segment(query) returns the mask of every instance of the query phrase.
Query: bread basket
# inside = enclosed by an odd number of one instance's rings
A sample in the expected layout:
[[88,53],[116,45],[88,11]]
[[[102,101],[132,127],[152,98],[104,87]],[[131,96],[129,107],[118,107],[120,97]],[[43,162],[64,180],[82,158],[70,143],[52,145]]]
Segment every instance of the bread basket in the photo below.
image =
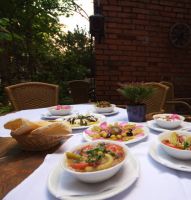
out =
[[[12,121],[5,124],[4,127],[11,130],[11,135],[18,143],[22,149],[30,151],[40,151],[47,150],[57,145],[68,138],[71,132],[71,127],[67,123],[59,122],[51,122],[53,123],[47,122],[31,122],[27,120],[23,119],[17,119]],[[17,125],[12,125],[16,122]]]

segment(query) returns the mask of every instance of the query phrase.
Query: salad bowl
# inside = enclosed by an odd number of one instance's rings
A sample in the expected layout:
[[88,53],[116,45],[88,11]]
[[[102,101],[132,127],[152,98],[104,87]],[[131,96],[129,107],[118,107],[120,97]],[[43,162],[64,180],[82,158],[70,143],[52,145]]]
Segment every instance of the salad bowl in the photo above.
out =
[[171,156],[175,158],[183,160],[187,160],[191,159],[191,134],[190,132],[182,131],[168,131],[160,134],[158,137],[159,142],[164,151]]
[[176,114],[156,114],[158,115],[154,115],[153,118],[156,124],[161,127],[164,128],[169,129],[173,129],[179,127],[184,120],[185,118],[183,116]]
[[72,110],[72,106],[68,105],[58,105],[48,108],[49,113],[54,116],[61,116],[70,114]]
[[63,164],[63,168],[69,173],[73,176],[80,180],[84,182],[93,183],[100,182],[108,179],[115,175],[125,163],[128,155],[129,150],[128,147],[118,142],[103,140],[88,142],[77,146],[70,150],[70,152],[65,152],[64,157]]

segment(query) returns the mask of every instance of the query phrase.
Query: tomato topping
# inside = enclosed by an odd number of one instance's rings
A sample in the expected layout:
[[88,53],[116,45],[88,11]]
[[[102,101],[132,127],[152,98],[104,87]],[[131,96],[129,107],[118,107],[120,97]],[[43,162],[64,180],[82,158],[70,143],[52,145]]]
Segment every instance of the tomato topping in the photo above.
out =
[[85,152],[92,149],[93,148],[92,145],[88,145],[82,148],[83,153],[84,152]]
[[179,149],[183,149],[183,148],[175,146],[172,144],[167,140],[164,140],[161,142],[168,146],[174,148]]
[[108,144],[106,147],[107,150],[115,153],[119,155],[123,155],[123,148],[117,145],[113,144]]
[[82,163],[73,163],[72,162],[71,167],[78,170],[84,170],[88,165],[89,167],[89,164],[84,162],[80,162]]

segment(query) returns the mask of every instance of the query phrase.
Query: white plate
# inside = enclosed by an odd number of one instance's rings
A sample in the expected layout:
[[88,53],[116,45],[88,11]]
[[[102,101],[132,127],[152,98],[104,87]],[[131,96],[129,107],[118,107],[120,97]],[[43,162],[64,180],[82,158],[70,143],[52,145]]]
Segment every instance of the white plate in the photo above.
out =
[[154,120],[150,120],[152,121],[147,121],[147,125],[149,128],[158,132],[163,132],[168,130],[172,130],[173,131],[183,129],[183,125],[181,125],[181,126],[174,129],[167,129],[159,127]]
[[[114,109],[114,111],[110,112],[109,112],[104,113],[106,112],[102,113],[104,112],[100,113],[101,114],[106,116],[110,116],[118,114],[120,112],[118,110]],[[94,111],[94,113],[99,113],[95,111]]]
[[[148,136],[149,132],[148,128],[141,124],[137,124],[138,125],[143,127],[141,127],[143,130],[144,135],[138,136],[136,138],[126,141],[121,141],[117,140],[115,141],[122,142],[125,144],[129,144],[134,143],[140,141],[144,139]],[[91,138],[93,137],[90,137],[84,130],[83,135],[84,139],[89,142],[91,141],[95,141]],[[92,129],[91,128],[91,127],[87,129],[88,130]],[[102,138],[100,139],[104,139],[108,140],[106,138]],[[136,124],[137,123],[130,123],[132,124]]]
[[[88,200],[92,199],[96,200],[100,200],[108,198],[118,194],[119,193],[130,187],[136,180],[139,176],[139,164],[138,162],[131,153],[129,153],[127,162],[124,165],[116,175],[109,179],[103,182],[99,183],[90,184],[81,182],[75,178],[73,177],[63,169],[61,164],[57,165],[52,171],[49,176],[48,181],[48,188],[51,194],[57,198],[59,199],[76,200]],[[114,186],[110,188],[108,188],[108,182],[109,183]]]
[[161,164],[167,167],[178,170],[182,171],[191,172],[191,160],[188,161],[176,159],[168,155],[162,148],[159,143],[160,142],[154,141],[151,145],[149,151],[150,156],[156,161]]
[[[92,115],[96,117],[97,119],[98,117],[98,122],[97,122],[94,124],[93,125],[99,124],[100,123],[104,121],[106,117],[104,115],[100,114],[87,113],[88,115]],[[60,118],[61,119],[57,119],[60,121],[61,120],[67,120],[69,118],[74,117],[80,115],[87,115],[85,114],[74,114],[69,116],[68,116]],[[71,126],[73,130],[84,129],[88,128],[92,125],[84,126],[72,126],[71,124]]]
[[[59,115],[59,116],[48,114],[50,113],[45,113],[47,114],[42,114],[41,117],[43,119],[52,120],[57,119],[63,117],[64,117],[67,115]],[[66,114],[68,115],[66,116],[71,116],[71,114]]]

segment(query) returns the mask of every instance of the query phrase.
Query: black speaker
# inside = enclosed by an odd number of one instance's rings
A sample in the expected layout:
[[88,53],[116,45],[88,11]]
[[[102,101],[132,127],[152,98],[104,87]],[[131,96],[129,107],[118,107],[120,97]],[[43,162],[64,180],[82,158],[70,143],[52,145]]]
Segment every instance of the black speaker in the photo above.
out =
[[90,25],[90,33],[94,38],[95,36],[95,40],[99,41],[99,43],[104,35],[104,16],[100,14],[96,14],[94,15],[93,15],[89,17]]

